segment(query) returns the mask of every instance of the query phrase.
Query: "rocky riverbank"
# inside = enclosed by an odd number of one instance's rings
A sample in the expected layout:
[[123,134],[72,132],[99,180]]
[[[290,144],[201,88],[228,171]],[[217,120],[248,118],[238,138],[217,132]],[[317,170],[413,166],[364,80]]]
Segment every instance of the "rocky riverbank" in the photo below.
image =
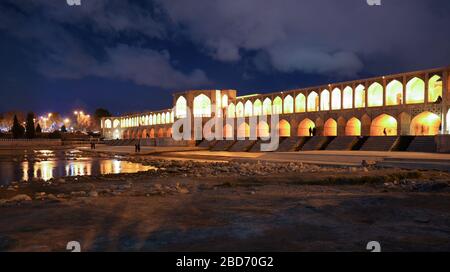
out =
[[36,179],[29,181],[16,181],[0,188],[0,250],[60,251],[65,249],[65,242],[79,239],[85,250],[292,250],[365,250],[360,241],[382,239],[391,250],[413,250],[417,249],[448,250],[448,234],[450,230],[450,175],[444,172],[432,171],[413,171],[397,169],[383,169],[368,165],[357,167],[328,167],[299,163],[237,162],[200,162],[184,160],[164,160],[147,157],[130,157],[125,159],[153,166],[153,170],[130,174],[123,174],[56,178],[46,181]]

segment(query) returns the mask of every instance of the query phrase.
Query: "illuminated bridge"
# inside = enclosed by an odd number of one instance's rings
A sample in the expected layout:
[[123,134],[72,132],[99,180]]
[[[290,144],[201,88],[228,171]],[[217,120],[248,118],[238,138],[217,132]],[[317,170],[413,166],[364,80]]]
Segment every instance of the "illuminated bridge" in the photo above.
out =
[[[237,90],[192,90],[173,94],[173,109],[159,110],[101,119],[103,135],[111,145],[128,145],[140,141],[142,145],[198,145],[216,150],[243,151],[256,151],[263,141],[259,138],[270,135],[271,129],[278,129],[280,137],[279,151],[318,150],[322,149],[343,150],[402,150],[434,152],[439,151],[449,152],[450,116],[449,106],[450,98],[450,67],[446,67],[351,81],[272,93],[237,96]],[[189,117],[193,121],[201,117],[203,125],[214,116],[225,117],[224,125],[220,129],[225,140],[198,141],[190,140],[176,141],[172,139],[172,125],[175,121]],[[267,121],[259,120],[252,131],[250,118],[268,115]],[[274,128],[271,127],[270,115],[279,114],[279,121]],[[246,140],[237,141],[237,138]]]

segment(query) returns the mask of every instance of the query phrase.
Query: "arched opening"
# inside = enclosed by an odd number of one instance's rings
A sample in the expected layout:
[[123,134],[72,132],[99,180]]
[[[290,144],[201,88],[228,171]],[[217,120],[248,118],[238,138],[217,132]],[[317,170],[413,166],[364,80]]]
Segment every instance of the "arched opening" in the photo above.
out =
[[155,138],[155,131],[152,127],[152,129],[150,129],[150,133],[149,134],[150,138]]
[[263,102],[263,114],[266,115],[271,115],[272,113],[272,103],[270,99],[271,98],[265,98],[265,100]]
[[440,129],[441,125],[441,120],[439,116],[433,113],[429,112],[422,112],[422,113],[413,118],[411,123],[410,130],[410,134],[413,135],[419,135],[424,136],[422,135],[433,136],[439,134]]
[[374,82],[368,89],[368,106],[370,107],[374,107],[383,106],[383,87],[380,83],[376,82]]
[[317,93],[316,92],[312,92],[308,95],[307,104],[307,108],[308,112],[315,112],[319,110],[319,97]]
[[194,98],[193,105],[193,111],[194,117],[211,117],[211,101],[209,97],[203,94],[200,94]]
[[283,103],[281,97],[277,96],[273,101],[273,112],[271,113],[276,114],[282,114],[283,111],[282,106]]
[[231,118],[235,118],[236,117],[235,114],[235,105],[232,103],[230,103],[227,109],[227,117]]
[[396,80],[392,80],[386,87],[386,105],[390,106],[391,105],[401,105],[403,101],[403,85],[400,81]]
[[292,96],[291,95],[287,95],[284,99],[283,108],[285,114],[289,114],[294,112],[294,100]]
[[279,136],[282,137],[290,137],[291,135],[291,127],[289,122],[283,119],[279,121]]
[[148,138],[149,137],[148,133],[146,129],[143,129],[142,131],[141,138]]
[[270,136],[269,126],[268,123],[264,121],[261,121],[258,123],[257,136],[261,138],[266,138]]
[[256,99],[253,105],[253,112],[255,116],[261,116],[263,111],[262,110],[262,104],[261,100],[257,99],[257,101]]
[[251,101],[249,100],[248,101],[247,100],[245,104],[244,115],[247,117],[252,116],[253,114],[253,105]]
[[351,87],[347,86],[348,87],[344,88],[343,95],[343,108],[346,109],[351,109],[353,106],[353,91]]
[[225,93],[222,97],[222,108],[226,108],[228,105],[228,95],[226,94]]
[[324,136],[337,136],[337,123],[334,119],[330,118],[325,122],[324,127]]
[[428,101],[432,103],[434,103],[442,101],[443,84],[442,81],[441,77],[438,75],[433,75],[429,80],[428,87],[429,85],[428,96]]
[[407,104],[411,104],[424,103],[425,93],[425,83],[422,79],[415,77],[414,77],[407,83],[406,88],[406,102]]
[[372,121],[370,129],[370,136],[396,136],[397,134],[397,120],[393,117],[389,115],[385,114],[381,114]]
[[330,110],[330,92],[326,89],[322,91],[320,99],[320,110],[322,111],[326,111]]
[[159,128],[157,135],[158,138],[163,138],[164,136],[164,132],[163,128]]
[[338,88],[334,88],[332,92],[332,100],[331,104],[332,110],[337,110],[341,109],[341,90]]
[[224,127],[223,131],[224,135],[224,136],[226,139],[230,139],[234,137],[233,128],[234,127],[230,124],[226,124]]
[[347,122],[345,129],[345,135],[348,136],[361,136],[361,124],[360,120],[354,117]]
[[126,129],[123,133],[122,138],[125,139],[129,139],[129,131],[127,130]]
[[157,115],[155,114],[154,113],[152,118],[153,120],[153,125],[156,125],[157,123]]
[[156,119],[156,124],[161,124],[161,115],[162,114],[158,113]]
[[166,112],[166,123],[168,124],[172,123],[171,122],[170,112]]
[[165,124],[166,122],[166,115],[167,114],[163,113],[161,115],[161,124]]
[[315,128],[315,123],[311,120],[307,118],[307,119],[302,120],[299,125],[297,131],[297,135],[300,136],[311,136],[310,132],[310,128],[311,130]]
[[120,125],[120,121],[117,119],[116,118],[113,122],[113,126],[114,128],[118,128]]
[[167,127],[166,133],[166,137],[167,137],[171,138],[172,136],[172,129],[170,126],[168,129]]
[[355,90],[355,108],[364,108],[366,103],[366,95],[365,86],[361,84],[357,86]]
[[249,125],[245,122],[244,122],[240,124],[237,131],[237,137],[240,138],[246,138],[250,137],[250,129]]
[[112,123],[110,119],[106,119],[104,123],[104,127],[107,129],[113,128],[112,127]]
[[295,112],[298,113],[305,112],[306,110],[306,98],[304,94],[301,93],[297,95],[295,99]]
[[244,106],[242,102],[238,102],[236,106],[236,117],[244,117]]

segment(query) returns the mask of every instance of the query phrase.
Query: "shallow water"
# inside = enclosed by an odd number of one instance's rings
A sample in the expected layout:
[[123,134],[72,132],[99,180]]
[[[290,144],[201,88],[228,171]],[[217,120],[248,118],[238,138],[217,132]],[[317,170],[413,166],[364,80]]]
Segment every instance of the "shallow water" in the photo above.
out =
[[97,158],[93,158],[84,156],[77,150],[54,151],[50,150],[36,150],[22,154],[18,157],[3,157],[0,161],[0,184],[5,185],[15,181],[19,181],[24,180],[29,181],[35,178],[41,179],[47,181],[53,178],[72,176],[83,176],[109,174],[132,173],[143,171],[147,171],[155,168],[151,166],[145,166],[139,163],[134,163],[122,160],[118,157],[113,159]]

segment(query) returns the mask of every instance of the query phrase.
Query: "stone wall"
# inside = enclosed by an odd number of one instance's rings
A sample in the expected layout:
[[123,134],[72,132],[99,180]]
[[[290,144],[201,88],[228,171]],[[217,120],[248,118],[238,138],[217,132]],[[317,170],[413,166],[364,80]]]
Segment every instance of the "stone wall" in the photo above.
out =
[[440,153],[450,153],[450,135],[437,135],[435,139],[437,144],[437,151]]

